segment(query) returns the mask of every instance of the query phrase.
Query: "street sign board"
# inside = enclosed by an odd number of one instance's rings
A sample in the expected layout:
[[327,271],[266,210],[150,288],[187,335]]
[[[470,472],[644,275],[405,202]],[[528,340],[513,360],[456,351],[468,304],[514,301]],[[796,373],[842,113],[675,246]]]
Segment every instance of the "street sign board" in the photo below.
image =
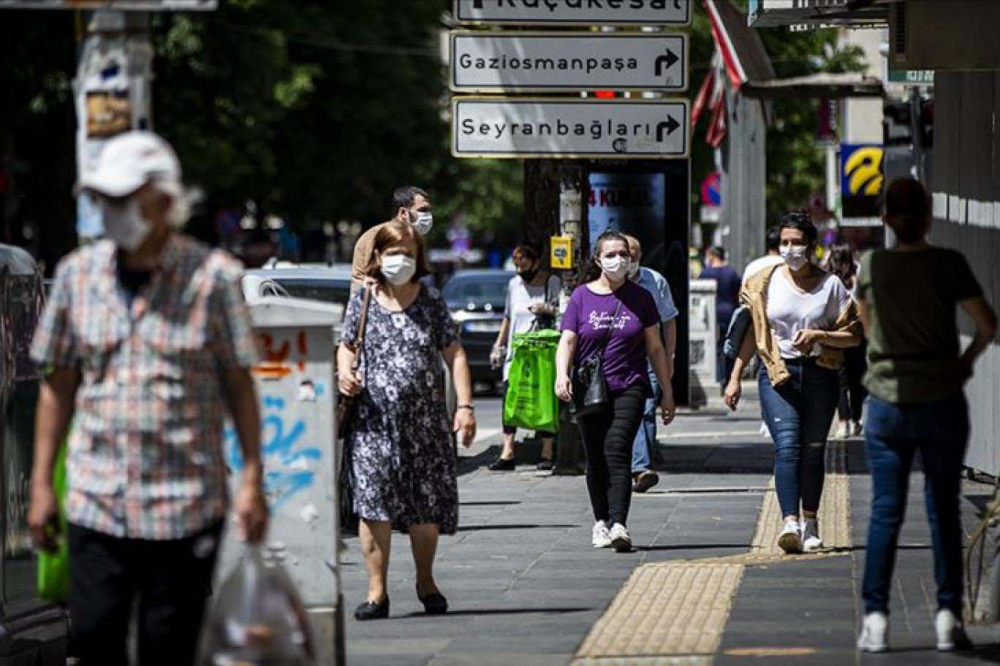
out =
[[889,69],[887,78],[890,83],[900,84],[910,86],[924,86],[929,87],[934,86],[935,74],[935,70],[903,70]]
[[686,26],[690,24],[692,14],[691,5],[693,0],[454,0],[454,17],[458,23],[469,23],[549,25],[555,24],[576,25],[613,24],[632,25],[659,25]]
[[623,35],[592,33],[534,33],[516,32],[494,33],[460,31],[451,33],[451,69],[450,86],[453,91],[480,92],[499,92],[634,89],[682,92],[688,87],[688,36],[684,34],[635,34]]
[[217,0],[0,0],[0,9],[28,9],[32,10],[53,9],[71,9],[75,10],[92,9],[104,9],[126,11],[204,11],[215,10],[218,4]]
[[452,154],[456,157],[483,157],[514,158],[537,157],[562,158],[664,159],[689,157],[689,104],[687,100],[561,99],[527,98],[454,98],[452,112]]

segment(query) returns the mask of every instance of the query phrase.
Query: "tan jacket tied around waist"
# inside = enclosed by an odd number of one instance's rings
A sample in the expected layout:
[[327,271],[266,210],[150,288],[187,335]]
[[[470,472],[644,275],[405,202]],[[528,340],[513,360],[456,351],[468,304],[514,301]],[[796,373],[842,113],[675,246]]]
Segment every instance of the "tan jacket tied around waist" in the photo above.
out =
[[[747,280],[740,293],[740,303],[751,310],[757,352],[763,362],[773,386],[780,386],[790,379],[790,374],[782,357],[767,316],[767,297],[770,281],[776,270],[782,269],[783,265],[777,265],[756,273]],[[848,305],[840,314],[831,331],[836,332],[844,331],[861,336],[862,330],[859,310],[855,301],[851,299]],[[843,350],[821,345],[821,352],[816,361],[817,365],[824,368],[836,370],[842,365],[844,358]]]

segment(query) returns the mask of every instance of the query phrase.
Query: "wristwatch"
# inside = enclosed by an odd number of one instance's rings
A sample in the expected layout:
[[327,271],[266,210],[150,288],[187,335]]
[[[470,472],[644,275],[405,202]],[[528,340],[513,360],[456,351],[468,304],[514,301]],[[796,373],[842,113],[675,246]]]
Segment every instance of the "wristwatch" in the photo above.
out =
[[473,412],[475,411],[474,405],[470,404],[461,404],[456,406],[456,411],[462,409],[467,409]]

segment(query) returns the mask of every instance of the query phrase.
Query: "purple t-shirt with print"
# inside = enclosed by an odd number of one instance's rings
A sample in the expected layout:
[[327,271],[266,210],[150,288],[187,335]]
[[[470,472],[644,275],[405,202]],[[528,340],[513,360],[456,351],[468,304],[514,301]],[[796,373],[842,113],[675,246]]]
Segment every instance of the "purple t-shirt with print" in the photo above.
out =
[[659,323],[658,311],[652,295],[642,287],[628,280],[616,292],[608,294],[596,294],[585,285],[575,288],[562,320],[562,330],[573,331],[579,336],[574,365],[578,365],[600,351],[608,337],[608,329],[620,302],[621,306],[604,353],[604,371],[609,390],[618,391],[638,384],[649,386],[644,335],[644,329]]

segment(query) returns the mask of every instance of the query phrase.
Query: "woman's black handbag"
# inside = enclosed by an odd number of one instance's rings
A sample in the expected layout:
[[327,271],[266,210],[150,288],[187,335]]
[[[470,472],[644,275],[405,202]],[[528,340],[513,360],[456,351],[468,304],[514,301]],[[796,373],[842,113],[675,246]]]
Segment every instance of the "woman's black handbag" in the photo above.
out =
[[603,410],[609,401],[609,394],[603,364],[603,356],[610,339],[622,305],[620,301],[610,322],[607,334],[601,349],[580,364],[575,370],[572,383],[573,397],[570,407],[570,411],[575,417],[586,416]]

